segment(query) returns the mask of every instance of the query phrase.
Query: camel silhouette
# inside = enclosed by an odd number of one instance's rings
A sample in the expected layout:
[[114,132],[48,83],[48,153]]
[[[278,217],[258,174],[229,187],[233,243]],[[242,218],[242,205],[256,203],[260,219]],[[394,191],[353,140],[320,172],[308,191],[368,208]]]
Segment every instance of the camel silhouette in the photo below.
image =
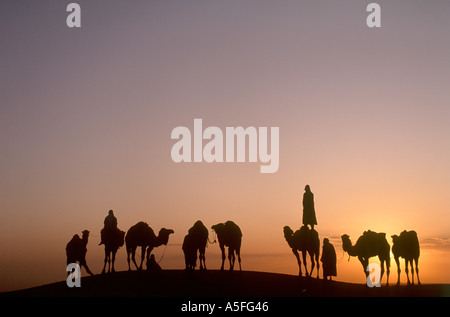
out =
[[222,264],[220,270],[224,270],[225,252],[225,246],[228,246],[228,257],[230,265],[230,271],[233,271],[234,266],[236,257],[235,256],[235,252],[237,256],[239,264],[240,271],[242,271],[241,264],[240,250],[241,246],[242,237],[242,233],[239,227],[235,223],[231,221],[227,221],[226,223],[220,223],[212,226],[211,228],[216,232],[218,239],[219,244],[222,254]]
[[67,264],[79,262],[80,267],[84,267],[87,273],[91,275],[94,275],[90,270],[87,265],[86,260],[87,246],[89,234],[89,230],[84,230],[82,233],[82,238],[80,238],[78,234],[75,234],[69,242],[67,243],[66,248]]
[[[130,255],[133,262],[138,270],[141,270],[145,254],[146,256],[147,266],[148,266],[150,255],[153,249],[154,248],[164,244],[165,245],[168,243],[169,235],[174,233],[174,231],[170,229],[162,228],[160,230],[158,236],[155,235],[153,229],[149,227],[147,223],[143,222],[140,222],[130,228],[127,233],[125,239],[127,254],[128,269],[131,270],[130,263]],[[136,262],[135,257],[136,249],[139,245],[141,248],[141,261],[139,267]]]
[[199,220],[194,223],[194,225],[188,230],[188,234],[185,238],[183,245],[183,250],[185,254],[186,269],[195,269],[196,263],[197,253],[197,249],[199,252],[200,270],[206,269],[205,254],[208,237],[209,233],[208,230],[200,220]]
[[[284,226],[284,235],[286,240],[297,260],[299,268],[299,276],[302,276],[301,262],[298,251],[302,251],[303,262],[306,272],[306,276],[311,276],[317,262],[317,278],[319,278],[319,263],[320,243],[319,236],[318,232],[314,229],[309,229],[305,224],[301,228],[294,233],[292,229],[288,226]],[[311,270],[312,271],[308,272],[306,260],[306,253],[310,254],[311,266]]]
[[118,249],[124,245],[124,240],[125,232],[120,230],[117,228],[103,228],[101,231],[101,241],[99,245],[104,244],[105,249],[105,253],[104,266],[102,272],[103,275],[105,272],[106,265],[108,262],[108,273],[115,272],[114,266],[116,253],[117,253]]
[[390,261],[390,246],[386,239],[386,233],[379,233],[368,230],[363,233],[363,235],[359,237],[355,245],[353,246],[349,236],[345,234],[341,237],[343,244],[343,250],[351,256],[357,256],[363,267],[366,279],[369,273],[367,269],[370,257],[378,256],[381,263],[381,271],[380,282],[385,271],[385,266],[386,264],[387,280],[386,285],[389,285]]
[[406,230],[402,232],[401,231],[400,236],[396,235],[391,236],[393,240],[392,252],[394,256],[395,261],[397,265],[397,270],[398,276],[397,285],[401,284],[400,283],[400,268],[399,257],[405,258],[405,270],[407,277],[407,284],[410,285],[411,283],[409,277],[408,262],[410,263],[412,274],[412,284],[414,284],[414,276],[413,259],[416,267],[417,280],[419,285],[421,284],[419,277],[418,261],[420,254],[420,248],[417,233],[414,231],[406,231]]

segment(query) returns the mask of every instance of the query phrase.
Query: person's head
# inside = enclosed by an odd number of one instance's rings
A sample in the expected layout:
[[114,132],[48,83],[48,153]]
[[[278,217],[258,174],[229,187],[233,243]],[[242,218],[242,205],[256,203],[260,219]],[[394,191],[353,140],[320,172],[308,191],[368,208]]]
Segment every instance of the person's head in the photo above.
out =
[[308,192],[312,191],[310,190],[310,186],[308,185],[305,186],[305,191]]
[[324,245],[329,243],[329,239],[328,238],[324,238],[323,241],[323,243]]
[[108,215],[114,215],[113,212],[113,210],[109,210]]

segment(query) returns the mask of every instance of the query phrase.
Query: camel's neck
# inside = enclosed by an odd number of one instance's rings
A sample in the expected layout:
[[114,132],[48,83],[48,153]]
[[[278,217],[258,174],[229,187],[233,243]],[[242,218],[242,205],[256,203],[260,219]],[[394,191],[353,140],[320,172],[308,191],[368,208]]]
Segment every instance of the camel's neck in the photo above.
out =
[[356,245],[352,245],[352,243],[349,238],[347,243],[346,244],[345,251],[351,256],[357,256],[358,254],[357,250]]
[[86,236],[83,236],[82,240],[85,246],[86,245],[88,244],[88,236],[84,235]]
[[294,246],[293,240],[293,236],[291,235],[285,234],[285,239],[290,247],[293,248]]
[[167,239],[165,239],[162,237],[158,236],[156,240],[156,244],[155,247],[158,247],[166,243],[167,243]]

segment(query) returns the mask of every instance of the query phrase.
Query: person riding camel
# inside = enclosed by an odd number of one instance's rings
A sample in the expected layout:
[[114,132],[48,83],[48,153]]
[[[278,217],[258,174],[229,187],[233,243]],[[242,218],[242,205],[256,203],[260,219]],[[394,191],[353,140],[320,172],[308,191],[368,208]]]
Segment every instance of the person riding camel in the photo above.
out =
[[109,210],[108,214],[109,215],[105,217],[104,222],[104,228],[111,228],[116,229],[117,227],[117,219],[114,215],[113,210]]
[[117,219],[114,215],[113,210],[109,210],[108,215],[105,217],[104,222],[104,227],[101,231],[101,241],[99,245],[104,244],[104,238],[105,234],[111,233],[118,229],[117,224]]

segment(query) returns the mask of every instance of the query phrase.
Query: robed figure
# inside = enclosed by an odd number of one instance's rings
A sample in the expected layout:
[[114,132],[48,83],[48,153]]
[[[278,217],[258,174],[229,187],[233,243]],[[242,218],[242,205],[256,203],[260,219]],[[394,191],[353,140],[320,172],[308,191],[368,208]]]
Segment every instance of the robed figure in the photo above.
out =
[[323,271],[323,277],[326,281],[329,276],[331,281],[332,276],[337,276],[336,259],[336,253],[333,245],[330,243],[328,238],[324,238],[323,243],[322,255],[321,259]]
[[310,225],[312,229],[314,229],[314,225],[317,225],[316,215],[315,214],[314,199],[314,195],[311,191],[309,185],[305,185],[305,192],[303,196],[303,217],[302,221],[303,225]]

